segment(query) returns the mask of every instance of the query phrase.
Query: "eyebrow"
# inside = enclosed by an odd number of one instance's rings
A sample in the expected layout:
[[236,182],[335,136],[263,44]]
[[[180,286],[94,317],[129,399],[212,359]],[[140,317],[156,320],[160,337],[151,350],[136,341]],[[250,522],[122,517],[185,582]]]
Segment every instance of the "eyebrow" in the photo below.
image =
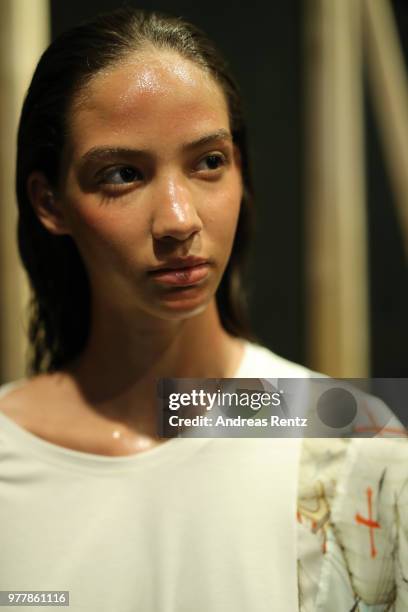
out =
[[[102,146],[98,147],[94,147],[87,151],[81,158],[81,163],[88,163],[93,161],[97,161],[122,155],[126,156],[147,155],[149,150],[118,147]],[[181,150],[188,151],[198,147],[215,141],[224,140],[232,141],[232,135],[227,129],[221,129],[203,136],[196,140],[182,144],[181,146]]]

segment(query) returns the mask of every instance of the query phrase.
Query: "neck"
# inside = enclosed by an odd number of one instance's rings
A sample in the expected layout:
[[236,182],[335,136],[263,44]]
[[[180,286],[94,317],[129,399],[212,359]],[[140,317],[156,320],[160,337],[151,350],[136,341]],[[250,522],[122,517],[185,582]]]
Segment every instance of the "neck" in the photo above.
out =
[[221,325],[215,298],[202,313],[181,321],[171,321],[137,322],[122,312],[93,308],[92,325],[87,345],[80,357],[67,369],[86,403],[107,414],[111,413],[133,421],[136,415],[138,422],[145,412],[144,421],[153,422],[156,408],[156,391],[157,377],[209,378],[232,378],[242,359],[244,345],[241,339],[230,336]]

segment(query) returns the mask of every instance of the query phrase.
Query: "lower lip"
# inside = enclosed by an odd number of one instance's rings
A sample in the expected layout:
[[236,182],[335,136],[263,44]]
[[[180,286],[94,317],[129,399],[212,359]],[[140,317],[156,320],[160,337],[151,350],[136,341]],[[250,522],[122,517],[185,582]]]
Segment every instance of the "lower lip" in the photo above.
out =
[[173,286],[185,286],[194,284],[204,279],[208,275],[209,265],[204,263],[199,265],[184,268],[177,270],[172,270],[160,271],[151,273],[152,277],[157,281]]

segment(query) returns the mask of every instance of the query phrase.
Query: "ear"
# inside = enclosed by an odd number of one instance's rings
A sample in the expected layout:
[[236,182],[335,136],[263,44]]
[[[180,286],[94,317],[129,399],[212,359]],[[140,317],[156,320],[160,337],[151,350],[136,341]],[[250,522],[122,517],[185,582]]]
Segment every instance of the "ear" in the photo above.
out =
[[34,210],[38,218],[44,227],[52,234],[58,235],[71,234],[65,219],[61,204],[45,176],[42,172],[36,171],[30,174],[27,181],[27,193]]

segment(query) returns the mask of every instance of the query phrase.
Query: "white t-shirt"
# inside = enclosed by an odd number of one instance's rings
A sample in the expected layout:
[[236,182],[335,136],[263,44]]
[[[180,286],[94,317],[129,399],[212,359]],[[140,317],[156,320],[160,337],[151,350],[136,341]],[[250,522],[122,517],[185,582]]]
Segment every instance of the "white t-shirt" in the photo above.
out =
[[[70,592],[70,610],[78,612],[293,612],[298,609],[296,553],[296,508],[300,439],[174,438],[152,449],[132,456],[109,457],[67,449],[46,441],[30,433],[0,412],[0,590],[19,591],[61,590]],[[240,378],[276,378],[309,377],[308,370],[283,359],[263,347],[247,342],[242,362],[235,375]],[[11,387],[2,387],[3,394]]]

